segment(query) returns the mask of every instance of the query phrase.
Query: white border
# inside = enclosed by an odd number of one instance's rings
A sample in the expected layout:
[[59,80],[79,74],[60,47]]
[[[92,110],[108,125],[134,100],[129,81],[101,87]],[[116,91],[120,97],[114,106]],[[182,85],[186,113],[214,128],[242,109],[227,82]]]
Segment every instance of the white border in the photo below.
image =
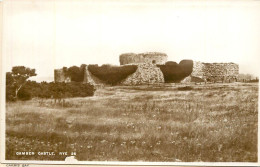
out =
[[0,11],[1,23],[0,22],[1,29],[0,34],[1,40],[0,38],[1,44],[0,48],[1,57],[0,61],[1,61],[1,81],[1,86],[0,90],[1,93],[0,98],[1,102],[0,103],[1,111],[0,115],[1,117],[0,121],[1,130],[0,128],[1,135],[0,133],[1,142],[0,149],[3,151],[0,151],[0,155],[1,157],[0,161],[3,162],[4,162],[5,158],[5,121],[5,112],[6,114],[5,107],[5,93],[6,95],[5,88],[5,82],[6,84],[5,77],[5,60],[3,52],[4,35],[3,30],[4,32],[3,27],[4,18],[3,15],[3,7],[4,3],[2,0],[0,3]]
[[59,164],[74,165],[78,164],[93,165],[125,165],[138,166],[142,165],[143,166],[147,165],[154,166],[166,166],[170,165],[193,166],[259,166],[259,162],[255,163],[239,162],[136,162],[116,161],[78,161],[71,163],[73,162],[57,161],[31,161],[13,160],[5,160],[4,163],[6,164],[10,163],[17,164],[22,164],[20,163],[27,164]]
[[[0,24],[2,27],[0,32],[1,42],[0,40],[1,47],[0,45],[1,60],[0,58],[1,66],[1,78],[0,82],[1,88],[0,86],[1,93],[0,97],[1,101],[0,125],[1,125],[0,132],[1,137],[0,154],[0,158],[1,164],[28,164],[32,165],[35,164],[41,165],[39,164],[44,164],[67,165],[75,165],[79,164],[92,165],[123,165],[138,166],[142,165],[143,166],[147,165],[154,166],[178,165],[193,166],[260,166],[260,162],[259,160],[260,154],[259,150],[260,150],[259,138],[260,128],[259,123],[258,124],[258,162],[253,163],[245,162],[137,162],[115,161],[76,161],[72,162],[58,161],[36,161],[14,160],[5,160],[5,137],[6,139],[5,132],[5,112],[6,114],[5,107],[5,84],[6,80],[5,75],[5,58],[3,53],[4,35],[3,22],[4,24],[4,11],[3,13],[4,5],[4,1],[0,0],[0,17],[2,17],[2,21]],[[258,91],[258,111],[259,111],[260,98],[259,97],[259,89]],[[260,114],[258,112],[258,122],[259,122],[260,118]],[[191,0],[186,0],[189,1],[193,1]],[[260,88],[259,85],[258,83],[258,87]]]

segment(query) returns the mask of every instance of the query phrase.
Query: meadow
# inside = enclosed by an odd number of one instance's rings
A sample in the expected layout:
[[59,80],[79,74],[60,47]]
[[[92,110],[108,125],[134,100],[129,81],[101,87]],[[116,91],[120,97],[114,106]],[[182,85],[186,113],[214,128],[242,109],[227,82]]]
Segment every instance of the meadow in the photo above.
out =
[[[171,162],[257,162],[258,98],[258,83],[237,83],[223,84],[217,83],[215,84],[198,85],[192,84],[171,84],[136,86],[119,86],[98,88],[93,97],[65,99],[58,103],[51,99],[39,99],[35,98],[29,101],[7,102],[6,107],[6,160],[64,160],[66,156],[57,154],[60,152],[76,152],[76,158],[80,161],[147,161],[152,162],[156,161]],[[47,152],[55,152],[55,155],[44,156],[40,155],[29,156],[15,154],[22,151]]]

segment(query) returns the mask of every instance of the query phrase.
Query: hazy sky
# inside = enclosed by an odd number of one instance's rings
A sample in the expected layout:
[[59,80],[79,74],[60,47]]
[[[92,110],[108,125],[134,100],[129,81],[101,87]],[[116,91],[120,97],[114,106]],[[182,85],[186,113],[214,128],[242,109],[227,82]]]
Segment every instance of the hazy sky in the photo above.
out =
[[68,66],[86,64],[119,64],[119,54],[127,52],[135,52],[135,53],[156,51],[166,53],[169,60],[178,62],[183,59],[191,59],[196,61],[209,62],[234,62],[240,64],[240,73],[251,73],[256,75],[260,75],[260,1],[189,1],[159,0],[125,0],[121,1],[95,0],[4,0],[3,9],[3,38],[3,54],[5,58],[6,71],[10,71],[12,66],[21,65],[36,68],[38,81],[46,77],[53,77],[53,69]]

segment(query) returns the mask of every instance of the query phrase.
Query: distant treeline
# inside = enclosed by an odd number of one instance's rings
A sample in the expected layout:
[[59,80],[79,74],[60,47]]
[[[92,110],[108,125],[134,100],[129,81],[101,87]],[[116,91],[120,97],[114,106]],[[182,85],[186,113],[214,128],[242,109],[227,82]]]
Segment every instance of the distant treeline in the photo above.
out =
[[15,90],[12,87],[8,86],[6,88],[6,97],[7,101],[14,101],[18,99],[21,100],[29,100],[34,97],[43,98],[52,98],[57,99],[73,97],[82,97],[93,96],[95,90],[94,86],[86,83],[73,82],[69,83],[56,83],[52,82],[50,83],[44,82],[38,83],[34,81],[29,80],[21,89],[18,93],[17,99],[15,98],[14,93]]
[[238,79],[239,82],[259,82],[259,78],[254,76],[250,74],[241,74],[243,73],[239,74]]

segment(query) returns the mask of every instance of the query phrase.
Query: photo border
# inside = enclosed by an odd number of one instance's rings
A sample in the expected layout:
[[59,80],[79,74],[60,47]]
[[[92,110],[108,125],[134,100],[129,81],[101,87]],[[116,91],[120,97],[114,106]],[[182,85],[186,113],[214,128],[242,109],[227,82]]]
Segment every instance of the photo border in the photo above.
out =
[[[45,160],[41,161],[37,160],[5,160],[5,140],[6,136],[5,131],[5,115],[6,111],[5,92],[5,84],[6,80],[5,75],[5,63],[6,59],[3,55],[3,45],[5,41],[4,36],[4,28],[3,30],[4,16],[3,11],[4,5],[4,1],[0,0],[0,26],[1,24],[0,31],[0,57],[1,67],[0,71],[1,79],[0,83],[1,85],[1,95],[0,99],[1,111],[1,147],[0,145],[1,153],[1,164],[15,164],[46,165],[54,164],[57,165],[93,165],[103,165],[108,166],[113,165],[120,166],[124,165],[135,166],[163,166],[175,165],[182,166],[218,166],[259,166],[260,164],[259,159],[260,155],[259,150],[260,150],[259,137],[260,129],[259,122],[260,118],[259,109],[259,89],[258,91],[258,145],[257,143],[258,151],[258,162],[202,162],[145,162],[111,161],[76,161],[72,162],[60,161],[51,161]],[[189,0],[185,0],[189,2],[193,2],[195,1]],[[237,2],[236,0],[231,2]],[[249,0],[245,2],[250,2]],[[171,0],[174,1],[176,0]],[[259,84],[258,87],[259,88]]]

